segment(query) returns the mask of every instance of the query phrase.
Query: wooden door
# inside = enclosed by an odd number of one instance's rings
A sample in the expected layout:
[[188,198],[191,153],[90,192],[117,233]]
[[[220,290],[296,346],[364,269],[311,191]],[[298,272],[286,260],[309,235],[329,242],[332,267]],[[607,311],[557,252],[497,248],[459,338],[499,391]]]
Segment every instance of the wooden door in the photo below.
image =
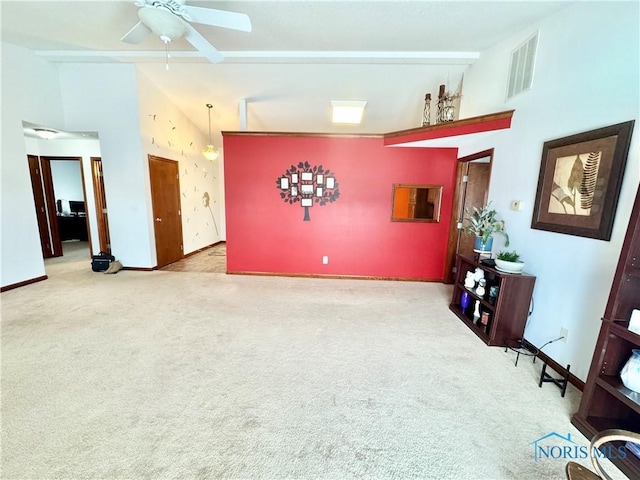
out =
[[464,234],[460,228],[464,215],[464,209],[474,206],[480,208],[487,202],[493,154],[493,148],[458,159],[458,165],[456,177],[456,190],[454,194],[451,222],[443,283],[453,283],[454,279],[455,254],[473,254],[473,247],[474,237]]
[[50,157],[40,157],[41,172],[43,181],[44,193],[46,205],[46,212],[51,236],[52,254],[53,257],[58,257],[63,255],[62,244],[60,237],[55,198],[50,161]]
[[96,214],[98,229],[99,244],[101,252],[111,253],[111,249],[109,232],[108,215],[103,178],[102,160],[98,157],[91,157],[92,174],[96,209]]
[[[474,207],[481,208],[485,205],[487,198],[491,166],[490,163],[483,163],[465,162],[467,169],[467,180],[463,185],[463,192],[462,212],[459,218],[463,219],[465,209]],[[464,234],[461,230],[458,230],[458,248],[456,253],[472,255],[475,238],[471,235]]]
[[50,258],[54,256],[50,233],[45,200],[42,177],[39,159],[38,156],[28,155],[28,162],[30,171],[31,181],[36,211],[40,238],[43,256],[45,258]]
[[149,155],[149,163],[155,237],[157,264],[159,268],[183,258],[182,231],[178,162],[160,157]]

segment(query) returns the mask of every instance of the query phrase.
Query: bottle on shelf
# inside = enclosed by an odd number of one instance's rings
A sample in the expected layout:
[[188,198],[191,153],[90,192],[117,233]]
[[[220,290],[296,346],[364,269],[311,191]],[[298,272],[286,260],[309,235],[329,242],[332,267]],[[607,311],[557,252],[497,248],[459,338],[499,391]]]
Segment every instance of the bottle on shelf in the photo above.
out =
[[486,290],[486,279],[483,278],[478,281],[478,286],[476,289],[476,295],[482,298],[484,298]]
[[481,325],[484,331],[488,334],[490,329],[491,314],[488,310],[484,310],[481,315]]
[[481,318],[480,307],[480,301],[476,299],[475,303],[473,316],[473,320],[475,324],[479,324],[480,318]]
[[461,310],[465,315],[466,313],[471,301],[471,297],[467,291],[463,291],[461,294],[461,299],[460,304]]
[[496,285],[492,285],[489,289],[489,296],[488,300],[491,305],[495,305],[497,301],[497,297],[499,292],[499,287]]

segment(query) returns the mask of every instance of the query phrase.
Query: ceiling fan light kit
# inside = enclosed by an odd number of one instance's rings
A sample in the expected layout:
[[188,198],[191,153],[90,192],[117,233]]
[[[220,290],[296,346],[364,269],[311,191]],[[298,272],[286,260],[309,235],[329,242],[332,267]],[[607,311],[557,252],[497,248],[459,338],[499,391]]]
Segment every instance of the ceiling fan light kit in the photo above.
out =
[[178,16],[163,8],[143,7],[138,12],[138,16],[143,23],[166,44],[185,35],[187,28],[186,23]]
[[206,58],[213,63],[221,62],[224,57],[206,38],[193,27],[191,23],[201,24],[248,32],[252,30],[250,18],[245,14],[187,5],[184,0],[137,0],[133,3],[139,7],[138,14],[140,21],[120,39],[125,42],[132,44],[139,44],[151,33],[157,35],[167,47],[167,60],[168,58],[168,46],[171,41],[183,37]]

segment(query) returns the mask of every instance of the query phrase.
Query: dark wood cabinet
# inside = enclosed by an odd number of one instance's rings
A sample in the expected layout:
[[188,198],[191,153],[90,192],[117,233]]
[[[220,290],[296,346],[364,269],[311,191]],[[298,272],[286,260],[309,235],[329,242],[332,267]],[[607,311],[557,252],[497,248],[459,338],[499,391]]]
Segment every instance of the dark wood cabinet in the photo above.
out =
[[88,237],[87,216],[57,216],[61,241],[72,240],[88,241]]
[[[473,256],[458,255],[455,260],[457,268],[450,309],[454,313],[483,341],[489,346],[505,346],[514,343],[522,338],[529,312],[536,277],[525,273],[519,274],[504,273],[478,262]],[[476,288],[470,289],[465,287],[464,283],[467,272],[476,270],[478,267],[482,270],[487,283],[484,295],[478,295]],[[475,302],[479,301],[480,319],[474,319]],[[464,309],[462,299],[465,292],[470,298],[469,305]],[[491,287],[497,287],[497,297],[491,298],[490,294]],[[485,318],[481,317],[484,312]]]
[[[640,309],[640,188],[636,198],[603,318],[600,332],[578,412],[572,418],[572,423],[589,439],[602,430],[615,428],[629,430],[640,433],[640,394],[627,389],[620,380],[620,371],[632,354],[632,349],[640,349],[640,335],[628,330],[631,313],[634,309]],[[640,478],[640,459],[629,452],[626,459],[611,459],[629,478]]]

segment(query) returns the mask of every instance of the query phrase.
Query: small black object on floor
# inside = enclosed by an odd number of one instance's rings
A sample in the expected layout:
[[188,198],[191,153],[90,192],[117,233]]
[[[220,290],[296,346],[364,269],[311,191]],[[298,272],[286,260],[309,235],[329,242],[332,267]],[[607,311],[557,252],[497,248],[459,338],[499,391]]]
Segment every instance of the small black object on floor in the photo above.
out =
[[104,252],[101,252],[97,255],[93,255],[91,265],[93,272],[103,272],[107,270],[110,266],[112,262],[116,260],[114,256]]
[[533,362],[534,364],[539,351],[537,348],[530,343],[523,339],[509,341],[505,346],[505,353],[509,350],[514,351],[516,354],[515,366],[517,366],[520,355],[528,356],[533,357]]
[[550,375],[546,373],[547,363],[545,362],[542,369],[539,383],[539,387],[542,387],[542,384],[548,382],[554,383],[557,387],[561,389],[561,397],[565,397],[566,389],[568,384],[570,371],[570,364],[567,365],[566,372],[563,378],[554,378]]

